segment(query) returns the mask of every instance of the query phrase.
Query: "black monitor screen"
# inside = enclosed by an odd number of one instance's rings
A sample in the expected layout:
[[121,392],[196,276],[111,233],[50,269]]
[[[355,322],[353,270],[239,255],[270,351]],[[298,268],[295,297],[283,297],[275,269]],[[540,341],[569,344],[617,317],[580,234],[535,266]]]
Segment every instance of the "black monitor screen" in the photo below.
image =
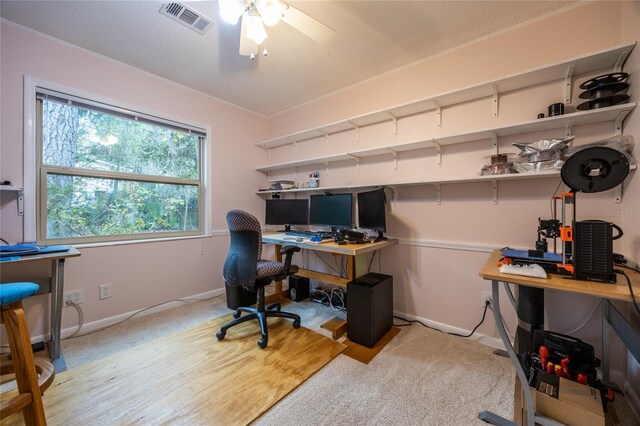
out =
[[265,224],[270,225],[307,225],[309,222],[309,203],[307,199],[297,200],[270,199],[266,200]]
[[352,194],[317,195],[310,196],[310,225],[327,226],[345,228],[350,228],[352,223]]
[[378,189],[376,190],[357,194],[358,208],[358,226],[361,228],[370,229],[382,232],[386,232],[386,225],[385,206],[386,202],[384,189]]

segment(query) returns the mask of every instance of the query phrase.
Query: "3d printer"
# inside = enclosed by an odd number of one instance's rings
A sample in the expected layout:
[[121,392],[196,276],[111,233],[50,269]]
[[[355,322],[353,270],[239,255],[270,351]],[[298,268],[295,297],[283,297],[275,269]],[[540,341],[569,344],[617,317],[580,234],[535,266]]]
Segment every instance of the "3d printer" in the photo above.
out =
[[[613,240],[620,238],[623,234],[622,229],[613,223],[597,220],[576,221],[576,192],[593,193],[612,189],[623,182],[629,173],[630,167],[627,157],[620,151],[606,147],[589,147],[577,152],[567,159],[561,170],[562,181],[569,187],[569,191],[553,197],[551,220],[539,218],[537,233],[538,235],[534,250],[503,250],[503,255],[518,263],[538,263],[548,272],[573,276],[581,279],[614,282],[616,276],[613,269]],[[548,251],[548,239],[553,240],[553,252]],[[558,238],[560,239],[560,254],[557,246]],[[561,211],[558,219],[558,202]],[[613,236],[613,228],[618,232]]]

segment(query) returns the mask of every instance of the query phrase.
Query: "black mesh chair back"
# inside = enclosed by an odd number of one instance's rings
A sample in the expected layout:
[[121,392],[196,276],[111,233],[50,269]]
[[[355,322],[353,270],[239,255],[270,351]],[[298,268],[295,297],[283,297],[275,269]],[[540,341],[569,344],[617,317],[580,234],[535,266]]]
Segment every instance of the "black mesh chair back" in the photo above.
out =
[[[293,246],[284,246],[279,253],[286,256],[284,263],[270,260],[261,260],[262,250],[262,237],[260,223],[254,216],[241,210],[230,210],[226,217],[230,233],[230,246],[223,270],[223,275],[227,288],[227,292],[243,287],[257,291],[257,307],[238,307],[233,315],[234,319],[223,325],[216,335],[219,340],[223,340],[228,329],[241,323],[254,319],[258,320],[261,331],[261,337],[258,342],[259,348],[267,347],[268,338],[267,317],[283,317],[293,320],[293,327],[297,329],[300,325],[300,316],[291,313],[281,312],[279,303],[265,307],[265,286],[276,280],[280,281],[297,272],[299,267],[291,264],[293,252],[301,251],[299,247]],[[244,311],[247,315],[241,316]]]

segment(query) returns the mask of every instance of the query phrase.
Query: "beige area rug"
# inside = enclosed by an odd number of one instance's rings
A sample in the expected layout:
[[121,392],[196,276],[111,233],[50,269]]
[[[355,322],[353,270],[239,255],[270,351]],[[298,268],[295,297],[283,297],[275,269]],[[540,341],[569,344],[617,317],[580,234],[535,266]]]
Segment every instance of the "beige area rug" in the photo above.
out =
[[515,372],[508,358],[493,355],[493,349],[475,342],[413,325],[404,328],[366,365],[342,354],[297,388],[255,422],[255,426],[274,425],[411,425],[448,426],[487,425],[477,418],[480,411],[490,410],[511,420],[513,414],[514,380]]
[[[230,329],[225,339],[219,343],[214,334],[231,316],[227,315],[175,335],[158,339],[149,343],[67,371],[57,375],[53,384],[43,396],[49,425],[168,424],[190,424],[227,425],[246,424],[254,420],[343,351],[345,346],[306,328],[293,329],[290,321],[282,319],[269,320],[269,346],[261,351],[256,344],[260,334],[257,322],[248,322]],[[4,420],[2,424],[22,424],[21,414]]]

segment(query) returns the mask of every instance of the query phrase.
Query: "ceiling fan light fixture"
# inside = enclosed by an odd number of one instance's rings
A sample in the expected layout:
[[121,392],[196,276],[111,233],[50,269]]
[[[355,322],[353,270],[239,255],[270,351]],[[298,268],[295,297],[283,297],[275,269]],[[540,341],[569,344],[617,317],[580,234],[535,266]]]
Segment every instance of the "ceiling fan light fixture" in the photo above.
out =
[[274,26],[279,22],[283,15],[284,11],[284,7],[283,3],[279,0],[256,0],[256,7],[265,25],[270,27]]
[[237,24],[239,19],[245,11],[247,7],[244,0],[219,0],[219,7],[220,17],[226,22],[233,25]]
[[264,26],[263,21],[260,16],[254,8],[246,13],[246,17],[248,21],[247,32],[247,37],[254,41],[258,44],[262,44],[267,37],[267,34]]

